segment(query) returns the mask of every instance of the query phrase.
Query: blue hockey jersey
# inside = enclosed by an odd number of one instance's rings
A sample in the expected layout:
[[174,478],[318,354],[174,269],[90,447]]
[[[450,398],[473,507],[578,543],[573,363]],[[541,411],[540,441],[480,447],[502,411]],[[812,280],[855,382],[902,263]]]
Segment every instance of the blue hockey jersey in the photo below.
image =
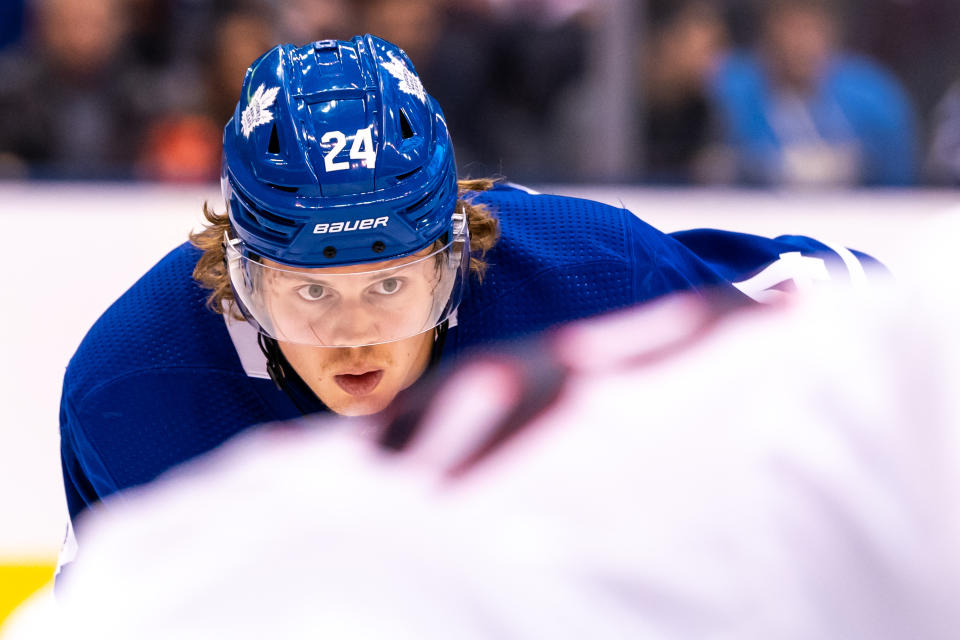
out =
[[[302,411],[267,376],[253,327],[211,312],[204,304],[209,293],[191,278],[200,252],[187,243],[174,249],[118,299],[91,328],[69,364],[64,381],[60,415],[62,463],[67,501],[72,518],[91,504],[119,490],[152,480],[166,469],[213,448],[252,425],[297,417]],[[713,230],[697,230],[665,235],[626,211],[587,200],[531,193],[503,185],[476,195],[476,201],[485,204],[501,223],[501,240],[485,257],[489,267],[482,283],[473,278],[446,341],[443,356],[451,359],[466,348],[536,332],[571,320],[633,305],[675,291],[720,288],[762,300],[785,281],[862,278],[862,265],[873,261],[869,257],[798,236],[773,239]],[[313,398],[317,411],[324,408]]]

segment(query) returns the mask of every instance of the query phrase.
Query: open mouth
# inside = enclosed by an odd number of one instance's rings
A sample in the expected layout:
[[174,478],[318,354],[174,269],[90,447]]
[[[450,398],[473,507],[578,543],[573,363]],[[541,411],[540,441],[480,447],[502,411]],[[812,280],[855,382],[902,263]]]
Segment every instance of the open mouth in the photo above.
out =
[[355,396],[361,396],[369,394],[376,388],[383,376],[383,370],[379,369],[365,372],[361,374],[341,374],[333,377],[340,388],[350,395]]

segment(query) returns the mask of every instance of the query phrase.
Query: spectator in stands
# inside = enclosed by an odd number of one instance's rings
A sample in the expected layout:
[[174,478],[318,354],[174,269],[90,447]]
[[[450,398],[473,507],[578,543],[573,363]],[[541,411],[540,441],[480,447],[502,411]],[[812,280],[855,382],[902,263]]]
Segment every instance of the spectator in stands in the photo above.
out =
[[236,87],[244,76],[247,67],[260,53],[271,45],[275,39],[272,21],[252,11],[237,11],[223,16],[216,25],[211,42],[211,50],[200,72],[202,90],[193,104],[180,105],[172,104],[170,110],[154,119],[148,127],[138,161],[138,175],[151,179],[179,181],[216,181],[220,172],[223,126],[231,116],[238,97]]
[[346,39],[359,30],[356,17],[356,3],[348,0],[275,0],[278,12],[278,26],[281,41],[295,43],[305,43],[323,38]]
[[937,106],[932,119],[932,130],[930,144],[926,160],[926,168],[930,179],[937,184],[955,186],[960,184],[960,80],[951,85]]
[[586,55],[586,28],[579,14],[568,15],[542,1],[520,3],[499,15],[489,3],[442,0],[364,0],[358,3],[362,30],[379,35],[402,46],[441,105],[451,131],[457,142],[457,161],[465,175],[482,176],[506,173],[519,180],[571,179],[577,168],[570,158],[569,125],[563,113],[564,99],[584,76]]
[[843,0],[847,15],[851,16],[846,33],[846,42],[869,55],[895,73],[903,83],[918,113],[925,117],[933,113],[945,90],[960,73],[960,7],[955,0]]
[[151,85],[143,81],[127,53],[127,35],[125,15],[120,0],[46,0],[36,6],[35,31],[29,35],[29,48],[10,53],[0,61],[0,130],[0,171],[11,173],[32,163],[36,174],[113,175],[128,172],[131,160],[130,132],[139,130],[142,104],[150,104]]
[[375,34],[390,41],[400,43],[404,50],[415,64],[424,65],[433,54],[446,22],[444,12],[445,4],[443,0],[365,0],[361,4],[362,28],[366,31]]
[[727,39],[725,26],[715,5],[701,0],[679,4],[671,3],[666,16],[651,15],[653,27],[649,44],[643,52],[645,62],[641,65],[643,82],[641,99],[646,106],[643,121],[647,177],[654,182],[696,182],[705,171],[710,145],[714,141],[716,124],[708,92],[709,81],[723,53]]
[[725,141],[734,152],[736,173],[741,183],[773,185],[910,185],[915,179],[915,123],[911,105],[897,81],[890,74],[870,62],[842,52],[839,47],[839,19],[826,0],[772,0],[764,10],[759,46],[751,53],[732,55],[722,63],[711,87],[722,118]]

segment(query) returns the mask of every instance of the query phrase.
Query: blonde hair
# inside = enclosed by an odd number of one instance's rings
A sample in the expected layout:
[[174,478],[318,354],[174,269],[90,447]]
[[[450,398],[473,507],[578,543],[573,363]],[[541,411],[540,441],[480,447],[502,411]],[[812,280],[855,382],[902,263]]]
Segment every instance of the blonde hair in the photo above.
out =
[[[233,301],[234,297],[226,268],[223,243],[224,235],[231,229],[227,213],[218,213],[205,202],[202,210],[206,223],[201,231],[190,233],[189,241],[203,252],[194,269],[193,276],[203,287],[211,290],[206,305],[215,312],[221,314],[225,312],[224,302]],[[499,238],[499,223],[484,206],[470,201],[466,194],[490,189],[495,181],[491,179],[474,179],[458,181],[459,198],[457,204],[458,209],[463,209],[466,213],[470,235],[470,269],[481,281],[487,266],[483,259],[485,253],[494,247]],[[234,315],[238,313],[234,307]]]

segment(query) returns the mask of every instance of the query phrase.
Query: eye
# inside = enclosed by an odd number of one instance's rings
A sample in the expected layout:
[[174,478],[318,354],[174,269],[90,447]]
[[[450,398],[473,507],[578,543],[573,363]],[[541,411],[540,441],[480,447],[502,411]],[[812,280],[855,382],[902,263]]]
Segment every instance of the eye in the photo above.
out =
[[327,296],[327,292],[325,287],[319,284],[310,284],[299,287],[296,291],[299,296],[305,300],[310,301],[317,301]]
[[398,278],[388,278],[375,283],[372,288],[374,293],[382,295],[393,295],[402,288],[403,281]]

